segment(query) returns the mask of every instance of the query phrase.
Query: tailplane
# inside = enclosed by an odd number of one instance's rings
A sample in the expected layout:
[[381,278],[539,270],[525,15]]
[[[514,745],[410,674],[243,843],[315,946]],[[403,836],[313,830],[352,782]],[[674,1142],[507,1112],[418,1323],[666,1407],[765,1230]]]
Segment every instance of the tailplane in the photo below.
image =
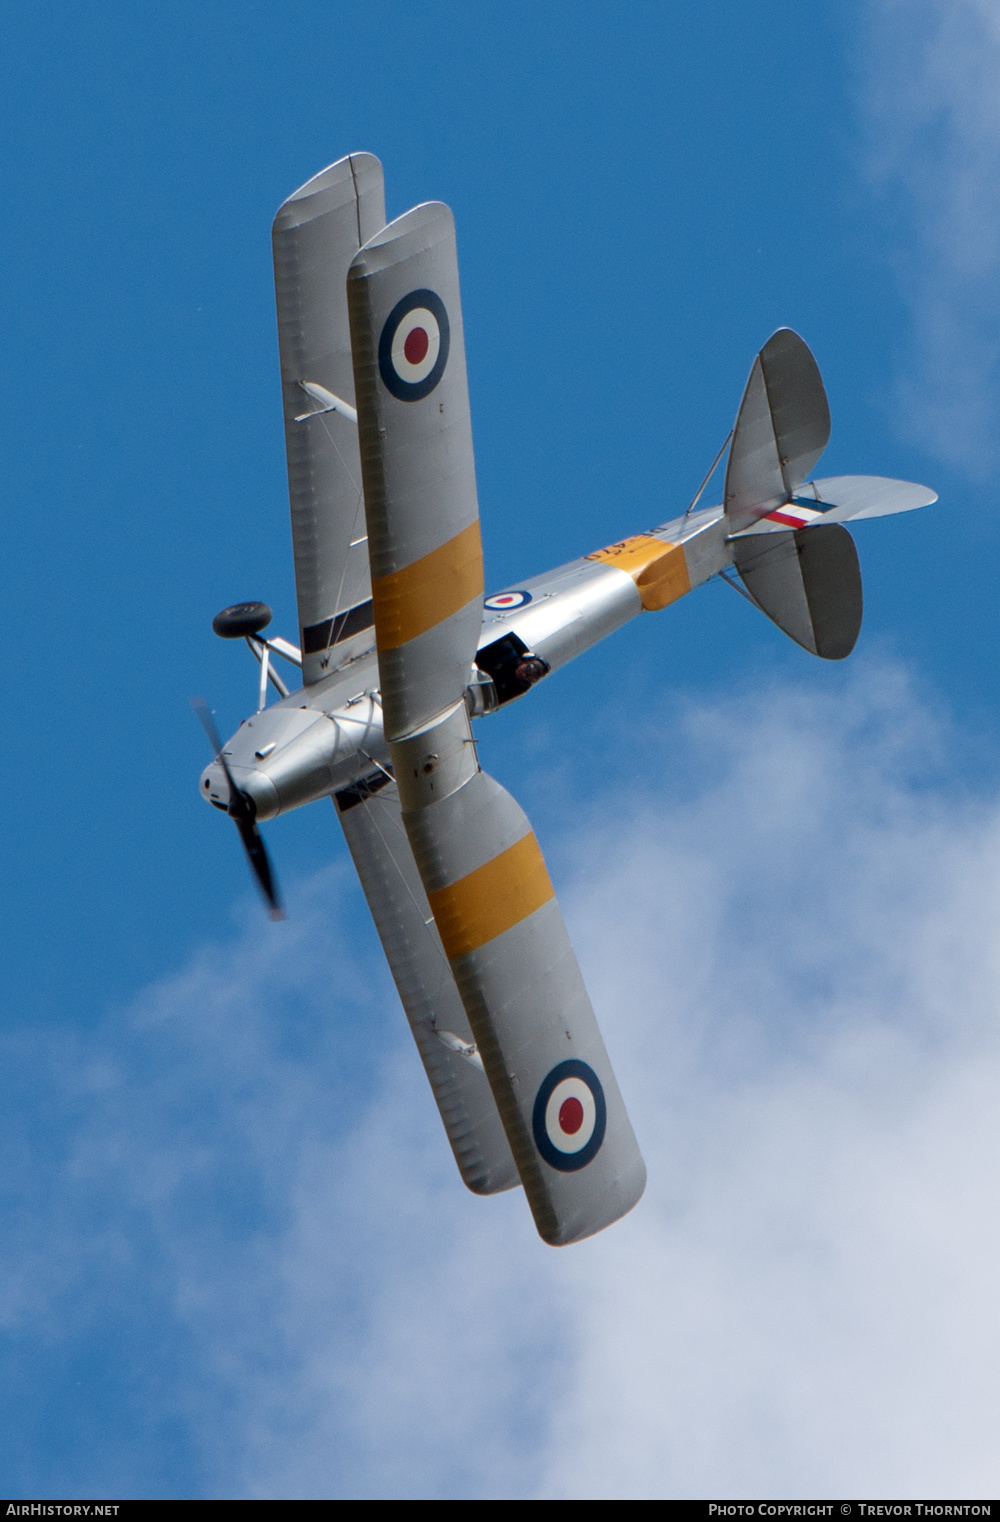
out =
[[809,652],[825,659],[841,660],[852,652],[861,628],[863,603],[860,569],[854,541],[843,525],[844,520],[909,510],[936,500],[936,494],[918,485],[869,477],[839,477],[817,482],[806,481],[830,438],[830,412],[818,366],[804,341],[789,329],[779,329],[755,358],[734,428],[726,476],[724,513],[726,533],[736,569],[752,600],[776,625]]
[[849,532],[838,523],[811,529],[749,537],[734,544],[734,563],[752,599],[773,622],[807,651],[829,661],[843,659],[852,652],[860,632],[863,610],[862,584],[857,549]]

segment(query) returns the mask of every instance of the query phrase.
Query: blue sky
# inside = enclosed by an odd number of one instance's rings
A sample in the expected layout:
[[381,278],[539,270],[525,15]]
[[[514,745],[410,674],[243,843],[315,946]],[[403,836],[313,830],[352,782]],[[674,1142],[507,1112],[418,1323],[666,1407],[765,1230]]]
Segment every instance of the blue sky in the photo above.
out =
[[[3,437],[7,546],[1,570],[9,636],[4,902],[1,1490],[19,1496],[911,1494],[995,1492],[998,1328],[988,1265],[995,1261],[998,857],[996,532],[1000,8],[991,0],[746,5],[712,0],[697,8],[587,4],[287,8],[271,4],[6,8],[3,71]],[[562,1254],[540,1246],[521,1199],[475,1200],[459,1184],[332,814],[317,804],[266,832],[292,915],[271,927],[256,903],[234,833],[196,797],[205,743],[186,701],[204,691],[230,729],[253,703],[254,670],[209,630],[222,604],[262,596],[289,637],[295,625],[269,249],[273,210],[307,176],[356,147],[382,157],[390,215],[438,197],[456,213],[487,576],[496,588],[682,511],[730,426],[753,355],[775,326],[795,326],[818,356],[834,419],[822,473],[873,472],[930,482],[942,495],[934,509],[857,527],[867,603],[859,649],[842,668],[813,661],[721,585],[627,629],[482,729],[483,760],[526,806],[544,845],[650,1170],[647,1198],[614,1232]]]

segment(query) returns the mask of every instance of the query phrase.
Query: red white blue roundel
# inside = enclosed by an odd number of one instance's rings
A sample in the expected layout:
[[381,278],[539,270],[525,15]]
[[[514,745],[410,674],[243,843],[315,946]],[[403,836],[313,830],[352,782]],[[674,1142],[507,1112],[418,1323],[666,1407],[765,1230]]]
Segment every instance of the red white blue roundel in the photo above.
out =
[[485,608],[500,612],[513,610],[527,605],[532,599],[530,592],[523,590],[505,592],[488,597],[485,601]]
[[450,326],[444,304],[436,293],[427,289],[417,289],[401,299],[386,319],[379,341],[378,361],[381,378],[391,394],[401,401],[418,401],[430,394],[438,384],[446,367],[450,343]]
[[602,1145],[606,1128],[606,1104],[602,1086],[596,1074],[588,1065],[578,1060],[566,1060],[552,1069],[539,1088],[533,1110],[533,1134],[539,1153],[550,1166],[564,1172],[580,1170],[592,1160]]

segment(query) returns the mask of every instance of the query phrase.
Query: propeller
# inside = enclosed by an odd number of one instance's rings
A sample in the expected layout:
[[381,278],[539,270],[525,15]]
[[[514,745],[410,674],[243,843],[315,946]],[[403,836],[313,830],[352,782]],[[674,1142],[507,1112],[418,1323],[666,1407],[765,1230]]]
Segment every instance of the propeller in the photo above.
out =
[[192,698],[191,705],[200,720],[215,754],[215,758],[224,771],[229,791],[228,815],[235,821],[253,873],[269,907],[271,920],[281,920],[285,918],[272,868],[262,837],[255,821],[255,805],[250,795],[238,788],[223,753],[223,746],[205,698]]

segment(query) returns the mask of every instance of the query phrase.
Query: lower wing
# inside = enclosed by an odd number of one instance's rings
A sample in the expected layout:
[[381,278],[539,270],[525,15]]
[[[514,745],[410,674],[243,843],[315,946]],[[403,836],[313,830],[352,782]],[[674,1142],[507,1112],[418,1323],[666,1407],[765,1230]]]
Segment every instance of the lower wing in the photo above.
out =
[[378,770],[366,782],[335,794],[338,816],[464,1182],[475,1193],[488,1194],[510,1189],[520,1181],[497,1108],[406,836],[396,784]]

